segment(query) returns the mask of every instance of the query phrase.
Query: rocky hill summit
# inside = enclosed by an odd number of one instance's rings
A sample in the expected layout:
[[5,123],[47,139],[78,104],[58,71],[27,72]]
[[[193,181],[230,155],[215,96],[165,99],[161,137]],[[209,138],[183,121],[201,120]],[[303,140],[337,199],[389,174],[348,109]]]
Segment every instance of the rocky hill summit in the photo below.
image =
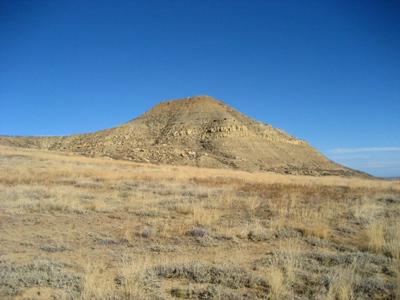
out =
[[344,167],[330,160],[306,142],[268,124],[262,123],[237,111],[223,102],[209,96],[202,95],[175,100],[161,102],[137,118],[115,127],[91,133],[49,137],[30,137],[0,136],[0,144],[9,146],[49,150],[66,151],[88,156],[104,156],[112,158],[159,164],[186,165],[214,168],[229,168],[250,171],[271,171],[281,173],[313,175],[334,175],[367,177],[367,174]]

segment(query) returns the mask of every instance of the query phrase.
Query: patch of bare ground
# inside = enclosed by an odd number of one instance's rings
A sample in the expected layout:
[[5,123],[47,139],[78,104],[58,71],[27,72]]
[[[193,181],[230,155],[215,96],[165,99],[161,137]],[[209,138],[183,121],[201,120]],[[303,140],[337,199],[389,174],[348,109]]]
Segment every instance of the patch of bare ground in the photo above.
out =
[[400,270],[400,181],[394,181],[333,177],[315,177],[167,166],[155,166],[47,152],[0,147],[0,298],[5,299],[294,299],[399,299]]

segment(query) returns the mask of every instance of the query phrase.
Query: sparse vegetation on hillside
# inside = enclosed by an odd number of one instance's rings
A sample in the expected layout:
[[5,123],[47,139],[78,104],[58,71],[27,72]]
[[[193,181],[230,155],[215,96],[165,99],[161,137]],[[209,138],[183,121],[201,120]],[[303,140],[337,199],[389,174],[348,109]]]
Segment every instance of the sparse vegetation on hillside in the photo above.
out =
[[400,299],[400,182],[354,178],[297,176],[185,167],[147,165],[103,159],[63,155],[58,153],[0,147],[0,299],[281,299]]

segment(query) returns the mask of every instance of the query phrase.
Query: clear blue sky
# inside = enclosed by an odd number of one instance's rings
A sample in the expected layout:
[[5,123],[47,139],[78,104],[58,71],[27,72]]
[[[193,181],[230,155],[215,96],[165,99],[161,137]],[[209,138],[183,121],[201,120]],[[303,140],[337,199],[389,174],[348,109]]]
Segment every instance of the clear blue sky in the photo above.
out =
[[271,124],[307,141],[330,158],[342,164],[380,176],[400,175],[400,1],[325,1],[321,0],[307,1],[194,1],[109,1],[97,0],[77,1],[52,0],[46,1],[0,0],[0,135],[62,135],[100,130],[120,124],[138,116],[160,101],[201,94],[207,94],[225,102],[240,111],[260,121]]

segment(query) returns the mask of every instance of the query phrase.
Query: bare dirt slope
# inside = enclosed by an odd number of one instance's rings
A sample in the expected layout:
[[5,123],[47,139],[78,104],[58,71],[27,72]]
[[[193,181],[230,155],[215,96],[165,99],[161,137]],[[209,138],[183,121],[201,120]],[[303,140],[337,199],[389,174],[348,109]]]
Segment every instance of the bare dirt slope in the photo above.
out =
[[203,95],[162,102],[152,108],[137,118],[119,126],[91,133],[56,137],[20,137],[0,136],[0,144],[9,146],[38,149],[67,151],[88,156],[107,156],[112,158],[160,164],[186,165],[202,167],[238,169],[248,171],[272,171],[280,173],[320,175],[335,175],[368,177],[367,174],[346,168],[333,162],[306,142],[270,125],[262,123],[250,117],[243,114],[222,102],[209,96]]

